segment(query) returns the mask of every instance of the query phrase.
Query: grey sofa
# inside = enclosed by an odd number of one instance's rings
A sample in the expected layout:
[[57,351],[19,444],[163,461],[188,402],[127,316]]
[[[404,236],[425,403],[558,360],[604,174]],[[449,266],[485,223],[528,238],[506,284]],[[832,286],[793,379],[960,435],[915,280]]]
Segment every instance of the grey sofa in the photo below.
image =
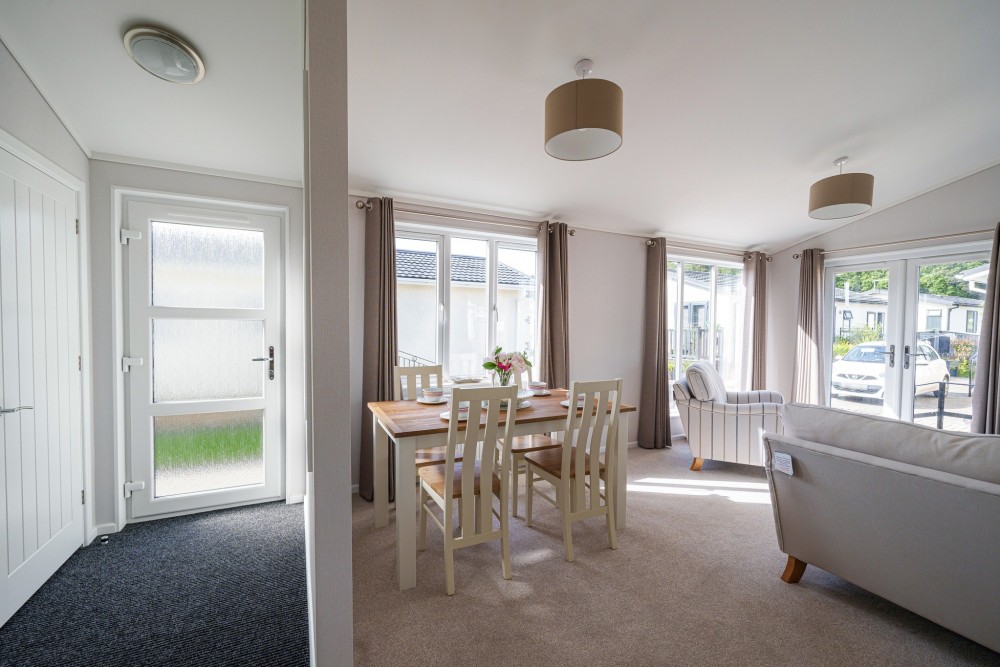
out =
[[[797,583],[808,564],[819,567],[994,650],[1000,652],[1000,437],[955,433],[823,407],[793,404],[783,407],[784,434],[764,434],[767,471],[779,547],[789,557],[782,580]],[[792,475],[777,470],[786,457],[791,456]]]

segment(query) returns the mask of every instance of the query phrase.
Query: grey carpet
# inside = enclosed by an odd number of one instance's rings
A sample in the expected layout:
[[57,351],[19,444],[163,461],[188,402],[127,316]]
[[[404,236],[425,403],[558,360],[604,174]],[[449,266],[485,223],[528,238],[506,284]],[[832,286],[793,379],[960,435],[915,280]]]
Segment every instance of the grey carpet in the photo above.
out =
[[787,585],[779,579],[786,557],[778,551],[770,505],[744,501],[765,499],[767,490],[741,489],[739,483],[766,484],[762,469],[707,461],[700,473],[691,472],[688,446],[682,441],[669,450],[632,449],[629,453],[630,482],[648,490],[628,492],[628,529],[619,533],[619,550],[609,551],[601,519],[574,524],[575,563],[564,562],[559,514],[544,502],[536,505],[536,528],[527,529],[519,519],[510,523],[514,580],[502,580],[498,542],[465,549],[456,554],[456,596],[446,597],[440,531],[429,525],[427,551],[417,555],[418,588],[400,593],[395,586],[394,528],[373,529],[371,503],[354,501],[354,608],[356,665],[712,665],[1000,665],[1000,655],[819,569],[810,566],[799,585]]
[[302,505],[274,503],[128,525],[105,545],[95,544],[79,550],[0,630],[0,665],[5,667],[154,665],[189,666],[263,665],[288,666],[309,665],[308,632]]

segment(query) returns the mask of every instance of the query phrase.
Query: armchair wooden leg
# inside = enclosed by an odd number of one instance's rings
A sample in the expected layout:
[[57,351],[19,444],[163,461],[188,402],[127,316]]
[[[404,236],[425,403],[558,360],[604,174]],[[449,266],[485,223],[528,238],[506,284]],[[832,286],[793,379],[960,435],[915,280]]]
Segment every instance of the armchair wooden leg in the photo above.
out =
[[704,458],[694,458],[690,468],[691,471],[700,471],[701,468],[704,462]]
[[787,583],[798,583],[806,569],[807,563],[803,562],[792,556],[788,556],[787,563],[784,571],[781,576],[782,580]]

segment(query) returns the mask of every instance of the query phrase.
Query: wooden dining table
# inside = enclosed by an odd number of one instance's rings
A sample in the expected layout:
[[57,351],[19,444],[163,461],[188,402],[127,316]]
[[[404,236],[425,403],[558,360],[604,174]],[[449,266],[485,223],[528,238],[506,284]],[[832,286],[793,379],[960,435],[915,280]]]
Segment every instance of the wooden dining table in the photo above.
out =
[[[449,420],[441,414],[450,411],[450,403],[430,405],[412,401],[382,401],[367,403],[373,415],[374,502],[375,506],[374,519],[376,527],[386,527],[389,521],[389,471],[390,441],[395,443],[395,510],[397,574],[399,589],[404,590],[416,587],[417,511],[415,453],[417,449],[446,445]],[[529,399],[530,407],[517,408],[513,432],[515,436],[552,433],[564,431],[568,408],[560,404],[568,395],[568,389],[555,389],[547,396],[535,396]],[[614,487],[615,521],[618,529],[626,528],[626,504],[628,421],[629,413],[636,411],[634,406],[621,404],[617,436],[616,481]],[[501,424],[505,423],[506,411],[501,413]]]

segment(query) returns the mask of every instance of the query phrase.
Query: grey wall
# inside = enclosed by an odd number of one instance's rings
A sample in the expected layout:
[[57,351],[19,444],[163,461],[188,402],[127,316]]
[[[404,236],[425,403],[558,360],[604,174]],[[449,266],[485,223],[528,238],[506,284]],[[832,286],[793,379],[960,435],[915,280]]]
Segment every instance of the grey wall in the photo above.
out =
[[[870,244],[905,240],[958,232],[992,229],[1000,219],[1000,166],[995,166],[854,222],[774,254],[768,274],[768,307],[767,386],[787,396],[791,395],[797,325],[797,305],[799,262],[791,256],[804,248],[838,249]],[[921,245],[942,245],[949,241],[930,241]]]
[[286,493],[291,497],[305,494],[304,326],[303,265],[303,189],[171,170],[93,160],[90,164],[91,184],[90,190],[93,338],[95,508],[97,525],[114,524],[120,495],[115,484],[115,386],[121,379],[115,347],[114,315],[115,303],[115,255],[123,248],[117,240],[113,190],[117,187],[282,206],[289,208],[286,261],[285,307],[286,311],[286,381],[288,404],[286,408]]
[[0,110],[0,128],[13,136],[59,166],[86,183],[89,179],[88,159],[69,132],[44,99],[4,45],[0,42]]
[[[592,380],[622,377],[624,381],[623,403],[639,406],[642,361],[646,251],[645,238],[579,229],[569,240],[569,284],[570,380]],[[638,412],[629,414],[629,442],[637,441]]]

